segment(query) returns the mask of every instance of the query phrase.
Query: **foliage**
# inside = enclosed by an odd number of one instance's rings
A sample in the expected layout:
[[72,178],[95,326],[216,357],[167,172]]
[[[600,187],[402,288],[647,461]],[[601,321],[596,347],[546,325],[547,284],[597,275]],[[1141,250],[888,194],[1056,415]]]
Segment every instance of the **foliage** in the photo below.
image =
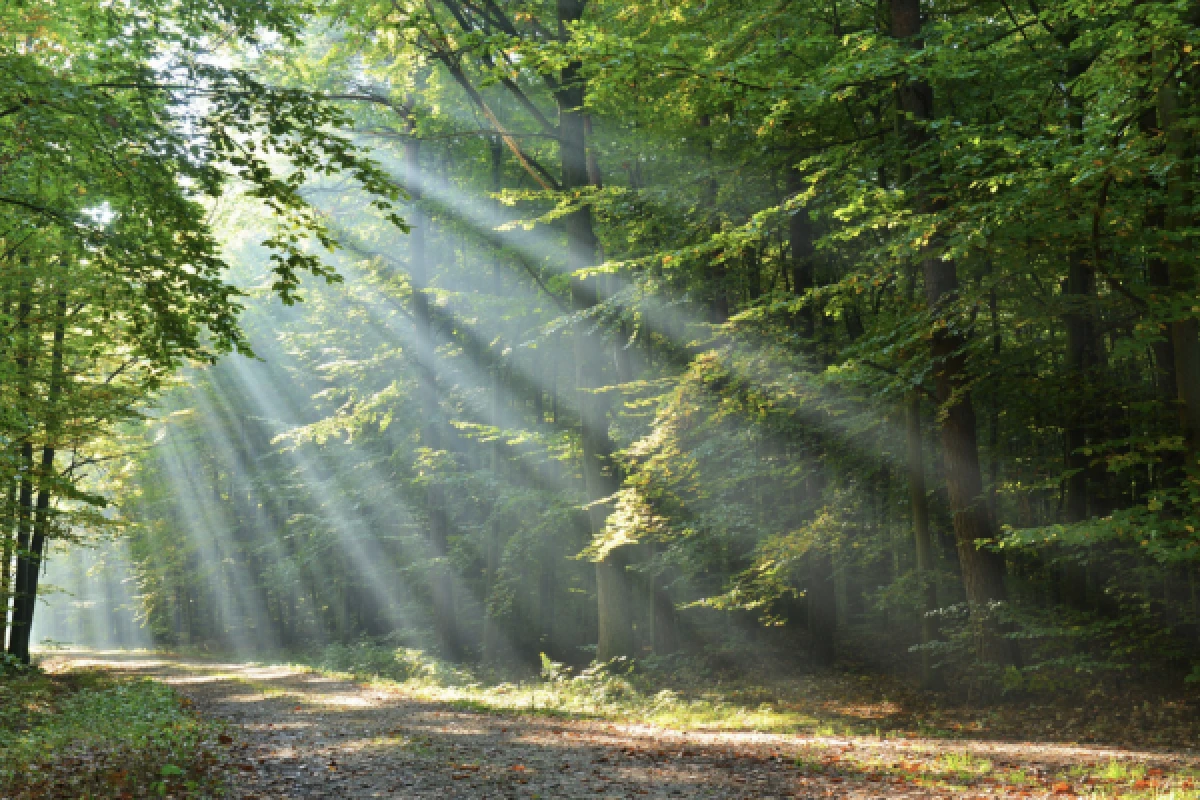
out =
[[0,418],[0,474],[4,551],[0,596],[16,599],[10,651],[27,661],[38,569],[48,539],[72,537],[80,528],[103,528],[105,464],[115,459],[109,446],[120,424],[137,419],[175,370],[189,361],[211,361],[224,352],[250,353],[238,324],[243,292],[225,280],[227,265],[207,217],[212,204],[232,187],[241,184],[275,226],[262,239],[272,256],[272,290],[290,303],[302,273],[336,278],[307,247],[309,237],[332,248],[334,241],[299,190],[310,175],[346,174],[371,196],[367,202],[391,225],[404,226],[392,208],[399,195],[387,177],[336,129],[345,118],[311,91],[277,89],[230,65],[231,46],[250,46],[263,37],[294,40],[305,4],[132,2],[119,4],[80,2],[7,4],[0,12],[0,203],[7,211],[0,233],[0,319],[5,345],[0,352],[0,389],[6,411]]
[[82,671],[56,675],[35,671],[6,679],[0,687],[0,788],[6,797],[27,798],[50,796],[111,797],[126,791],[136,797],[169,795],[194,798],[223,796],[226,779],[219,742],[220,725],[199,719],[167,686],[148,680],[113,679],[112,675]]
[[697,662],[679,659],[635,665],[624,659],[575,670],[544,655],[540,674],[484,680],[466,670],[449,665],[421,651],[361,642],[351,645],[331,645],[307,662],[317,668],[375,682],[403,684],[404,690],[416,696],[483,710],[553,715],[577,715],[645,722],[687,728],[782,730],[803,729],[818,725],[812,718],[747,698],[755,689],[713,691],[710,672]]
[[[239,51],[240,68],[212,78],[212,159],[177,165],[201,187],[219,162],[285,219],[275,230],[231,200],[219,227],[235,271],[222,281],[221,314],[244,302],[240,341],[266,363],[233,359],[189,374],[140,433],[160,446],[128,465],[137,490],[123,504],[147,618],[162,639],[249,652],[323,644],[353,647],[334,660],[409,675],[353,648],[363,635],[463,662],[588,665],[592,660],[781,649],[823,665],[860,656],[882,669],[965,693],[1082,691],[1099,674],[1180,684],[1200,652],[1196,486],[1200,480],[1200,318],[1195,267],[1199,22],[1191,5],[1167,1],[841,4],[731,0],[562,3],[340,0],[318,8],[275,7],[293,23]],[[294,172],[255,182],[270,158],[241,154],[241,118],[266,121],[265,146],[293,157]],[[405,188],[409,237],[368,192]],[[291,224],[340,249],[327,268],[314,266]],[[617,692],[625,676],[607,673],[561,691]],[[307,298],[303,308],[280,308],[271,290]],[[327,156],[361,187],[319,169]],[[153,119],[184,112],[164,98]],[[338,111],[306,104],[318,90]],[[275,136],[275,113],[297,124]],[[205,323],[220,343],[220,314]]]

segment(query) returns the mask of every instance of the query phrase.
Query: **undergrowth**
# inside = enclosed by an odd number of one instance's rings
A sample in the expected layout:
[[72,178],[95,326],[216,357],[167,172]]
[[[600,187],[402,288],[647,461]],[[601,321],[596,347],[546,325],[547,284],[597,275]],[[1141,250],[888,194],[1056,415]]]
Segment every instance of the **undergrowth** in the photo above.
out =
[[0,680],[0,797],[21,800],[36,798],[114,798],[171,797],[203,798],[223,796],[225,779],[220,731],[216,724],[200,719],[170,688],[149,680],[120,678],[102,672],[76,671],[54,674],[8,666]]
[[505,673],[448,664],[424,651],[365,640],[356,643],[332,645],[298,660],[304,666],[365,681],[391,683],[415,697],[476,710],[590,717],[646,723],[674,729],[748,730],[825,735],[878,735],[931,738],[1039,738],[1045,741],[1110,743],[1131,746],[1192,745],[1200,733],[1196,704],[1188,697],[1163,697],[1145,686],[1096,684],[1089,692],[997,701],[981,705],[914,691],[865,667],[848,665],[843,670],[796,674],[761,664],[753,670],[721,670],[702,657],[683,655],[649,658],[634,662],[622,659],[577,670],[543,657],[541,672]]
[[653,658],[635,662],[621,658],[577,670],[543,656],[541,672],[520,677],[482,674],[438,660],[423,651],[410,648],[396,648],[367,642],[334,645],[301,660],[307,666],[364,680],[396,683],[416,697],[483,711],[515,711],[548,715],[566,715],[635,721],[675,728],[833,733],[845,731],[847,727],[791,708],[766,687],[725,684],[697,659],[683,657]]

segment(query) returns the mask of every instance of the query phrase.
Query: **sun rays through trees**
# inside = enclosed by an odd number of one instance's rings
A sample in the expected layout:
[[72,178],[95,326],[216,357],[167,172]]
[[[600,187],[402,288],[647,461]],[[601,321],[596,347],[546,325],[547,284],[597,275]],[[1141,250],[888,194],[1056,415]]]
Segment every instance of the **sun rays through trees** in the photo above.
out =
[[204,649],[246,659],[358,647],[422,652],[499,676],[546,666],[695,660],[743,676],[853,664],[972,700],[1136,680],[1179,689],[1200,678],[1200,345],[1194,248],[1197,9],[1185,2],[829,3],[406,0],[212,4],[72,1],[0,11],[0,325],[0,498],[7,651],[28,661],[30,638]]

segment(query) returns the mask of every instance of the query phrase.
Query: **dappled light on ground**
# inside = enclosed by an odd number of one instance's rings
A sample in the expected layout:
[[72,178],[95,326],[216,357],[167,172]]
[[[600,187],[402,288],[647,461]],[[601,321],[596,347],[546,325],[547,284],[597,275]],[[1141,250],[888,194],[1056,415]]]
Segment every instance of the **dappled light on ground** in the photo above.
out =
[[[155,678],[175,687],[202,713],[228,722],[233,739],[234,797],[262,799],[352,797],[552,798],[996,797],[1195,797],[1196,753],[989,739],[934,739],[899,731],[880,736],[791,734],[719,730],[677,730],[564,715],[493,713],[420,698],[396,685],[363,685],[288,667],[270,667],[108,653],[60,653],[46,656],[45,666],[52,670],[92,668]],[[846,704],[839,713],[866,718],[898,712],[898,704]]]

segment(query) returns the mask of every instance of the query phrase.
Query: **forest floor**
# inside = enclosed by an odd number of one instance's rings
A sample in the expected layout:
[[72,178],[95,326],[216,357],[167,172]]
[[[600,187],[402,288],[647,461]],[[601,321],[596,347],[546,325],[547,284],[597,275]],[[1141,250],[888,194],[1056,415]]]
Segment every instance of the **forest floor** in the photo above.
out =
[[50,672],[97,670],[121,676],[151,678],[171,686],[202,716],[224,722],[233,796],[242,799],[416,797],[479,798],[761,798],[1094,797],[1200,798],[1200,760],[1187,744],[1138,748],[1035,740],[1037,730],[1026,740],[963,734],[963,738],[930,737],[894,729],[880,735],[684,730],[577,716],[494,712],[423,698],[398,686],[364,684],[296,667],[212,662],[146,654],[48,653],[41,665]]

